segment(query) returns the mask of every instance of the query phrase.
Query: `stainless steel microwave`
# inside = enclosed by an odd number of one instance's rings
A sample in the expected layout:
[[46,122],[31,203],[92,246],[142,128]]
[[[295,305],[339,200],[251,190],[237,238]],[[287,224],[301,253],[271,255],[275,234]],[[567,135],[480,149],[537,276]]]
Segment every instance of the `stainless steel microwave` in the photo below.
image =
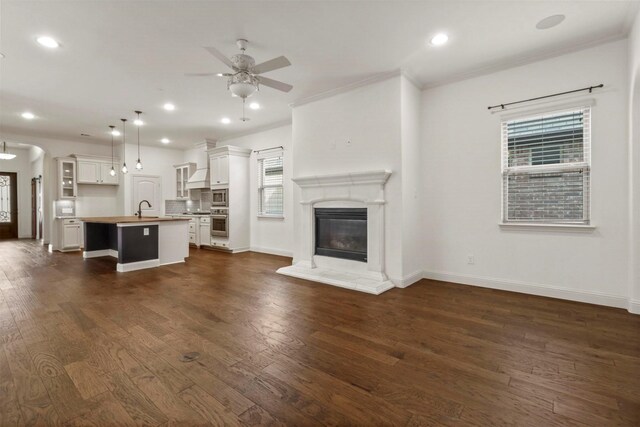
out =
[[211,207],[228,207],[228,189],[212,189],[211,192],[212,193],[211,200]]

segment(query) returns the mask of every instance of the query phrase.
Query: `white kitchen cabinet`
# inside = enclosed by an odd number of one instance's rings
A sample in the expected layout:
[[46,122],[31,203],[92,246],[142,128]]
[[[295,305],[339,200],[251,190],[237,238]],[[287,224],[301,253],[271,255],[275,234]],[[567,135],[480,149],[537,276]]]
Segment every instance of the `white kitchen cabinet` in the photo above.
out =
[[102,184],[109,185],[118,185],[119,181],[118,164],[114,162],[114,168],[117,173],[113,176],[110,175],[112,164],[110,163],[100,163],[101,171],[101,176]]
[[111,167],[119,164],[119,159],[114,159],[102,157],[92,156],[86,156],[74,155],[77,161],[78,179],[78,184],[107,185],[119,185],[119,173],[116,173],[114,177],[110,175]]
[[[250,157],[252,150],[246,148],[231,146],[220,146],[208,150],[210,164],[211,190],[227,188],[227,206],[219,208],[227,211],[227,236],[213,236],[207,240],[213,248],[217,248],[233,252],[240,252],[249,250],[250,244],[250,166]],[[214,229],[213,224],[210,225]]]
[[58,199],[75,199],[77,196],[77,169],[76,160],[73,158],[57,158],[57,177],[56,177],[58,189]]
[[176,177],[176,199],[180,200],[189,199],[191,194],[187,187],[188,180],[195,171],[197,166],[195,163],[183,163],[185,164],[174,165]]
[[83,245],[83,241],[82,222],[77,219],[58,219],[59,227],[59,250],[64,251],[79,250]]
[[199,242],[200,246],[211,246],[211,234],[210,219],[211,218],[207,217],[200,218],[199,235]]
[[223,187],[228,186],[229,182],[229,155],[225,154],[223,155],[217,155],[210,157],[210,174],[211,186],[212,188],[219,187]]

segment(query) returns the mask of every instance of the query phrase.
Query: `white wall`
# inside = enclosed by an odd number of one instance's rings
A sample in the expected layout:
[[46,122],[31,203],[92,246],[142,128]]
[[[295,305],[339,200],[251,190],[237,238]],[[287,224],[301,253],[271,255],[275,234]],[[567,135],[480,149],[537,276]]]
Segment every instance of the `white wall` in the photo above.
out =
[[7,150],[17,157],[11,160],[0,160],[0,171],[5,172],[13,172],[17,173],[17,188],[18,230],[18,238],[31,238],[31,174],[30,151],[26,149],[11,148]]
[[630,231],[629,250],[629,299],[629,311],[640,315],[640,11],[635,20],[635,24],[629,38],[629,99],[629,133],[628,148],[629,170],[629,227]]
[[[293,177],[300,177],[362,171],[391,170],[392,174],[385,187],[385,197],[388,203],[385,207],[385,239],[386,273],[395,284],[401,283],[404,276],[402,261],[402,225],[401,124],[401,77],[398,76],[293,108],[292,122],[293,132]],[[301,229],[300,220],[302,213],[299,205],[300,189],[294,185],[294,233]],[[297,240],[294,244],[294,260],[302,251]]]
[[292,166],[293,157],[292,148],[292,125],[287,125],[281,127],[218,142],[217,146],[229,145],[258,150],[279,146],[283,146],[284,178],[284,219],[258,217],[258,167],[256,153],[252,153],[250,160],[250,184],[251,250],[253,251],[269,253],[286,256],[293,256],[293,184],[291,180],[293,171]]
[[[423,240],[424,264],[427,276],[457,282],[508,289],[625,307],[628,292],[627,267],[628,222],[627,129],[628,112],[627,41],[623,40],[519,67],[423,91],[423,176],[425,188],[423,206]],[[579,88],[604,82],[605,88],[579,97],[594,98],[592,133],[592,221],[596,228],[594,232],[566,232],[505,230],[498,227],[501,217],[500,115],[487,112],[489,105]],[[475,255],[475,265],[467,265],[467,255]]]

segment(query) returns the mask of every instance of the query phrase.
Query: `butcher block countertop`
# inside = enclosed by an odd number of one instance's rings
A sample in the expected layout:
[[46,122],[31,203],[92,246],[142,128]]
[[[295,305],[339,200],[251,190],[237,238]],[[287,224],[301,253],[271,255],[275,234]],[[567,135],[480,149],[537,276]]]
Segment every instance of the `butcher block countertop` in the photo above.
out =
[[178,221],[188,221],[190,218],[168,217],[161,217],[143,216],[140,218],[136,216],[121,216],[119,217],[89,217],[79,218],[81,221],[93,223],[118,224],[127,223],[150,223],[155,222]]

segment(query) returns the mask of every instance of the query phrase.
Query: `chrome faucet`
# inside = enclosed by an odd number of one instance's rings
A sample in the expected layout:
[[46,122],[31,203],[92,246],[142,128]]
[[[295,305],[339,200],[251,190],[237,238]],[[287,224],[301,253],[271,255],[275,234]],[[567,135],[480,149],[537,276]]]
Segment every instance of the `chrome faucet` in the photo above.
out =
[[142,203],[146,203],[150,209],[152,206],[149,201],[145,200],[143,200],[139,203],[138,210],[137,214],[138,218],[142,218],[142,207],[141,209]]

